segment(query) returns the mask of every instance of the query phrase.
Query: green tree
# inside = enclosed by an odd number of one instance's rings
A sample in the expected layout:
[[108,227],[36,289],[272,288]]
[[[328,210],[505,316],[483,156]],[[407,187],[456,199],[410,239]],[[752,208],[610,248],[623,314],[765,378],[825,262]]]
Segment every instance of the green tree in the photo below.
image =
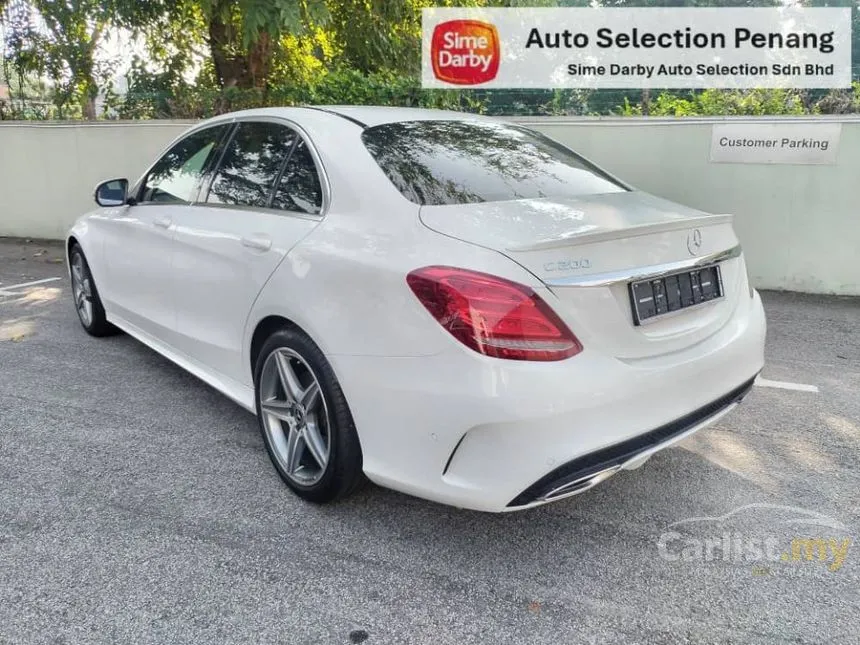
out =
[[33,77],[38,77],[42,67],[42,60],[39,52],[33,43],[36,32],[32,15],[27,4],[21,0],[10,2],[0,0],[0,30],[2,54],[2,81],[8,86],[11,100],[18,99],[23,102],[27,97],[26,86]]
[[113,27],[125,27],[135,29],[152,17],[155,3],[132,0],[4,0],[6,20],[13,8],[18,15],[38,16],[42,24],[37,28],[31,29],[13,45],[17,59],[22,61],[25,54],[29,55],[31,67],[47,74],[54,82],[54,101],[60,109],[73,100],[79,101],[82,115],[89,119],[95,118],[95,102],[104,77],[110,70],[99,68],[96,53]]
[[342,61],[345,65],[366,74],[382,69],[415,72],[420,64],[420,32],[421,8],[432,3],[420,0],[403,0],[396,2],[389,0],[335,0],[330,2],[331,22],[330,27]]
[[[709,89],[698,92],[690,92],[686,95],[678,95],[668,92],[662,92],[651,102],[649,114],[653,116],[725,116],[800,115],[808,112],[804,102],[804,95],[800,90],[781,89],[724,90],[715,89]],[[631,116],[643,116],[642,105],[631,104],[627,98],[619,110],[622,115]]]
[[[417,79],[421,61],[421,17],[423,8],[452,6],[461,7],[492,7],[515,6],[531,7],[552,6],[558,4],[555,0],[327,0],[332,18],[329,27],[343,63],[366,74],[385,70],[414,75]],[[572,0],[583,5],[586,0]]]
[[313,27],[327,22],[329,14],[324,0],[196,0],[206,31],[206,41],[210,50],[215,77],[222,88],[248,88],[265,89],[272,70],[274,52],[283,36],[307,34]]
[[96,71],[96,52],[110,26],[111,15],[104,3],[99,0],[32,0],[32,4],[43,20],[48,31],[47,35],[39,39],[47,71],[55,84],[57,106],[62,106],[76,96],[79,98],[84,119],[96,119],[95,101],[98,95],[99,87]]

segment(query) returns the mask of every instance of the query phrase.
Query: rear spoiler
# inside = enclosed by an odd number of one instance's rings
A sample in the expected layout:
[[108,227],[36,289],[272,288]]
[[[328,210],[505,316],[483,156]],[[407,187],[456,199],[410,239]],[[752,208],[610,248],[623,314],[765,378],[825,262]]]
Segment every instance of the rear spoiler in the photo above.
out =
[[520,252],[537,251],[570,246],[582,243],[589,243],[651,234],[682,229],[688,229],[726,224],[731,224],[734,216],[730,214],[720,214],[697,217],[684,217],[678,220],[640,225],[615,229],[600,228],[591,230],[587,227],[522,245],[506,248],[511,252]]

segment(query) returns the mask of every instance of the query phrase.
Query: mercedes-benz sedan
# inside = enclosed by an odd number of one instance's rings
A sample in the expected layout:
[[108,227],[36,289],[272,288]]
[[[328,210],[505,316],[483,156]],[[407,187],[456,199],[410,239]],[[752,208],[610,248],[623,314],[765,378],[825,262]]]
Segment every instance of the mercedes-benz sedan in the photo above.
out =
[[765,321],[759,296],[751,287],[730,215],[711,215],[637,191],[561,144],[528,128],[471,115],[405,108],[307,107],[244,111],[201,122],[177,139],[132,187],[126,179],[107,180],[95,191],[99,208],[77,221],[68,236],[68,257],[76,308],[83,327],[95,337],[124,330],[256,414],[271,461],[288,486],[306,500],[325,502],[343,496],[367,478],[381,485],[444,503],[486,511],[516,510],[581,493],[620,470],[636,468],[654,453],[720,418],[746,394],[763,364]]

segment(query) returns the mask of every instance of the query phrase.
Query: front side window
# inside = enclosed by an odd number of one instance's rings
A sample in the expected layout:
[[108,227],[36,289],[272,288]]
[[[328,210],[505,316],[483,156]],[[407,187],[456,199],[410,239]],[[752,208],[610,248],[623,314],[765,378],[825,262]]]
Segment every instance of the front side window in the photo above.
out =
[[275,192],[272,204],[274,208],[290,211],[311,214],[317,214],[321,212],[323,195],[319,176],[312,156],[305,142],[301,140],[297,145],[284,170],[283,175]]
[[271,194],[282,168],[294,145],[297,134],[287,126],[269,122],[242,122],[228,145],[214,178],[207,199],[207,203],[251,207],[268,207]]
[[221,139],[226,133],[230,126],[226,124],[204,129],[191,134],[174,145],[155,165],[145,179],[140,201],[162,203],[188,203],[196,197],[197,186]]
[[500,201],[545,197],[558,198],[625,191],[626,189],[600,170],[562,145],[535,131],[509,124],[479,121],[416,121],[384,124],[366,129],[362,135],[364,144],[391,182],[411,201],[424,205],[440,205]]

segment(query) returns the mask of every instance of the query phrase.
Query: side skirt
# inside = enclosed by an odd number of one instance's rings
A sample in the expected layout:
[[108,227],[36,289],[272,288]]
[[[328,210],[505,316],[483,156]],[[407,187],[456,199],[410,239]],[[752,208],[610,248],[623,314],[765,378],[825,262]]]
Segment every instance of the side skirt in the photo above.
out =
[[253,389],[243,385],[219,373],[213,372],[204,366],[140,329],[131,323],[115,315],[107,314],[108,320],[127,334],[165,357],[229,398],[248,411],[256,415],[256,408]]

